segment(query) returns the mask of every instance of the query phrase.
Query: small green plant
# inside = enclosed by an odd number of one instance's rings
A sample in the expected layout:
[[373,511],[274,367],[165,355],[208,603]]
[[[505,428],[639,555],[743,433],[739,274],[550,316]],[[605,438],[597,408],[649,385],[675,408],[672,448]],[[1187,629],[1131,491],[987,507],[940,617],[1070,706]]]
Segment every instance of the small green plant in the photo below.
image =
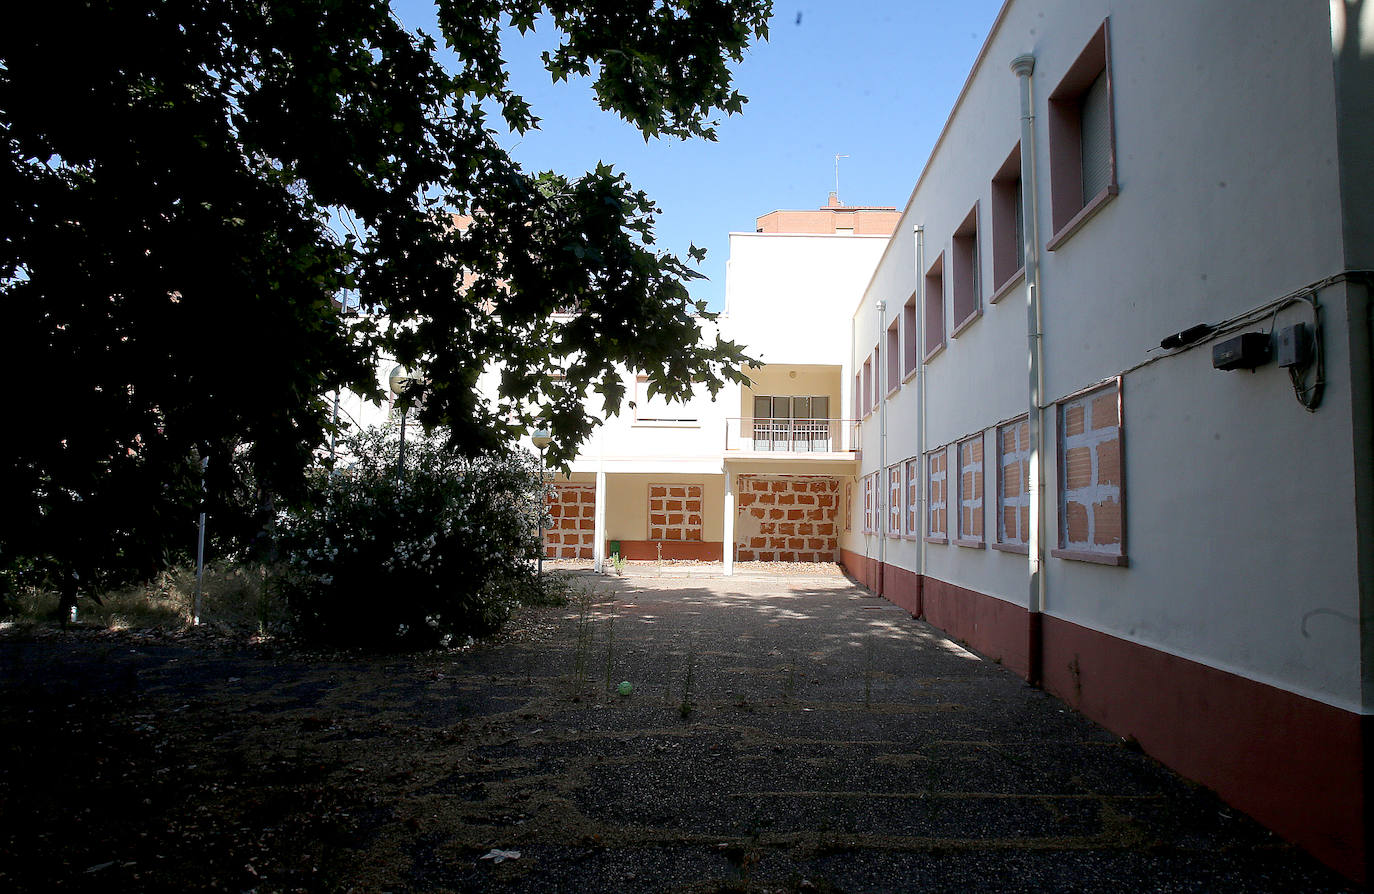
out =
[[618,575],[623,575],[624,572],[627,566],[627,561],[618,553],[613,553],[611,558],[614,569]]
[[575,627],[576,635],[573,672],[571,683],[573,698],[579,698],[586,685],[588,677],[588,661],[592,642],[594,638],[594,629],[592,616],[593,594],[590,589],[585,589],[577,596],[578,616]]

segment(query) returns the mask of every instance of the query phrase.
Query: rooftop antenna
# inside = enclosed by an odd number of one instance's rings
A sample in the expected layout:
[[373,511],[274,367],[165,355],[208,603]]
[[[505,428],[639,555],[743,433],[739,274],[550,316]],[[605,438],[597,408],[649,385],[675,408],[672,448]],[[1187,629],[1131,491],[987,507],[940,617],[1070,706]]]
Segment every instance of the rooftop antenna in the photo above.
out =
[[850,157],[848,154],[837,154],[834,156],[835,172],[835,189],[836,203],[840,205],[839,164],[839,159]]

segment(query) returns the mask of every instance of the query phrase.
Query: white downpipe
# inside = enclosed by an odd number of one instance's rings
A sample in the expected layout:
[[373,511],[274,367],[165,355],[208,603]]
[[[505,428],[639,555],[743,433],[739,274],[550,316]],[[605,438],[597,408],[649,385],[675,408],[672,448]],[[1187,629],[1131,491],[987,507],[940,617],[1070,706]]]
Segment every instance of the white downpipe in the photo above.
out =
[[880,466],[874,502],[875,510],[880,513],[880,519],[875,526],[879,537],[879,564],[877,572],[880,594],[885,591],[884,580],[885,554],[888,520],[887,500],[889,487],[887,465],[887,393],[890,385],[886,381],[885,371],[891,360],[887,355],[889,347],[885,344],[886,326],[885,314],[886,303],[883,299],[876,302],[878,315],[878,347],[877,358],[881,361],[876,365],[881,368],[875,371],[875,379],[878,384],[879,418],[880,422],[879,441],[879,456]]
[[919,403],[916,421],[917,426],[916,439],[918,450],[917,471],[922,477],[918,487],[918,530],[914,532],[918,539],[918,573],[923,581],[926,573],[926,548],[925,531],[927,507],[925,438],[926,420],[926,376],[924,354],[924,314],[925,292],[924,263],[924,225],[916,225],[913,230],[915,240],[916,324],[912,337],[916,339],[917,392]]
[[1020,81],[1022,194],[1024,227],[1025,282],[1027,302],[1028,348],[1028,414],[1030,466],[1029,479],[1031,510],[1028,537],[1029,583],[1028,601],[1029,623],[1029,683],[1039,685],[1041,676],[1040,617],[1045,608],[1046,586],[1044,575],[1045,541],[1045,512],[1043,330],[1040,297],[1040,274],[1038,262],[1038,182],[1036,162],[1032,80],[1035,58],[1028,54],[1015,57],[1010,68]]
[[723,536],[723,573],[727,576],[732,576],[734,571],[735,543],[736,497],[734,483],[734,473],[728,463],[723,463],[724,503]]
[[604,573],[606,557],[605,553],[606,543],[606,500],[607,478],[604,459],[604,428],[597,431],[597,466],[594,495],[594,521],[593,572],[598,574]]

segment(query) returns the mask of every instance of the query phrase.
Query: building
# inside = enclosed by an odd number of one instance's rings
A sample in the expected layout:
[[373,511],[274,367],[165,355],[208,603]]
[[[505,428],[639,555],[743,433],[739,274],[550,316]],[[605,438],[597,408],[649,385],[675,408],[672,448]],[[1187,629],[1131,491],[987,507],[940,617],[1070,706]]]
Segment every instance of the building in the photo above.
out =
[[756,232],[731,233],[725,309],[717,323],[725,336],[745,345],[761,365],[747,369],[750,386],[728,385],[712,399],[704,391],[689,403],[670,403],[647,395],[645,379],[627,370],[625,384],[632,407],[604,423],[554,487],[553,526],[546,533],[546,557],[602,561],[614,552],[627,559],[700,559],[724,562],[727,572],[739,561],[838,561],[843,522],[843,501],[857,470],[849,376],[850,346],[834,333],[848,331],[851,312],[892,232],[896,209],[842,206],[833,197],[826,207],[812,211],[777,211],[759,218]]
[[1374,689],[1374,495],[1368,270],[1374,269],[1373,12],[1357,3],[1141,3],[1122,0],[1008,0],[997,20],[852,317],[850,375],[860,422],[854,529],[840,540],[845,565],[870,587],[1021,674],[1354,878],[1364,880],[1370,828],[1367,774]]
[[722,560],[839,560],[867,586],[1027,678],[1358,881],[1366,878],[1371,806],[1366,775],[1374,738],[1374,376],[1370,290],[1374,236],[1374,5],[1266,0],[1151,4],[1121,0],[1007,0],[904,209],[827,207],[760,216],[754,233],[732,233],[722,331],[762,359],[749,384],[679,405],[653,400],[630,370],[624,375],[634,407],[601,427],[556,486],[549,557]]

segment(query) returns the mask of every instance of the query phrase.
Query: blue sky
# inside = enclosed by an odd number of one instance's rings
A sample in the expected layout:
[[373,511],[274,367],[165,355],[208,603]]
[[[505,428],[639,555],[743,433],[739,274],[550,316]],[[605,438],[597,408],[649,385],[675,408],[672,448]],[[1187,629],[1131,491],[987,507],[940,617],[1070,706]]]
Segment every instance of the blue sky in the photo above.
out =
[[[821,207],[835,186],[835,154],[849,155],[840,161],[840,195],[845,204],[904,205],[1003,0],[826,0],[776,0],[769,42],[754,46],[736,70],[736,85],[749,99],[743,114],[721,120],[718,141],[644,140],[634,129],[597,107],[585,81],[554,85],[539,63],[539,51],[556,43],[555,34],[511,35],[504,47],[514,89],[526,98],[541,121],[540,130],[502,141],[530,171],[552,169],[572,176],[592,168],[599,160],[612,164],[662,207],[657,226],[658,246],[682,256],[691,242],[708,250],[702,270],[710,279],[692,284],[692,294],[715,310],[722,308],[729,232],[753,230],[756,217],[777,209]],[[423,0],[400,0],[393,5],[402,22],[437,35],[431,4]]]

